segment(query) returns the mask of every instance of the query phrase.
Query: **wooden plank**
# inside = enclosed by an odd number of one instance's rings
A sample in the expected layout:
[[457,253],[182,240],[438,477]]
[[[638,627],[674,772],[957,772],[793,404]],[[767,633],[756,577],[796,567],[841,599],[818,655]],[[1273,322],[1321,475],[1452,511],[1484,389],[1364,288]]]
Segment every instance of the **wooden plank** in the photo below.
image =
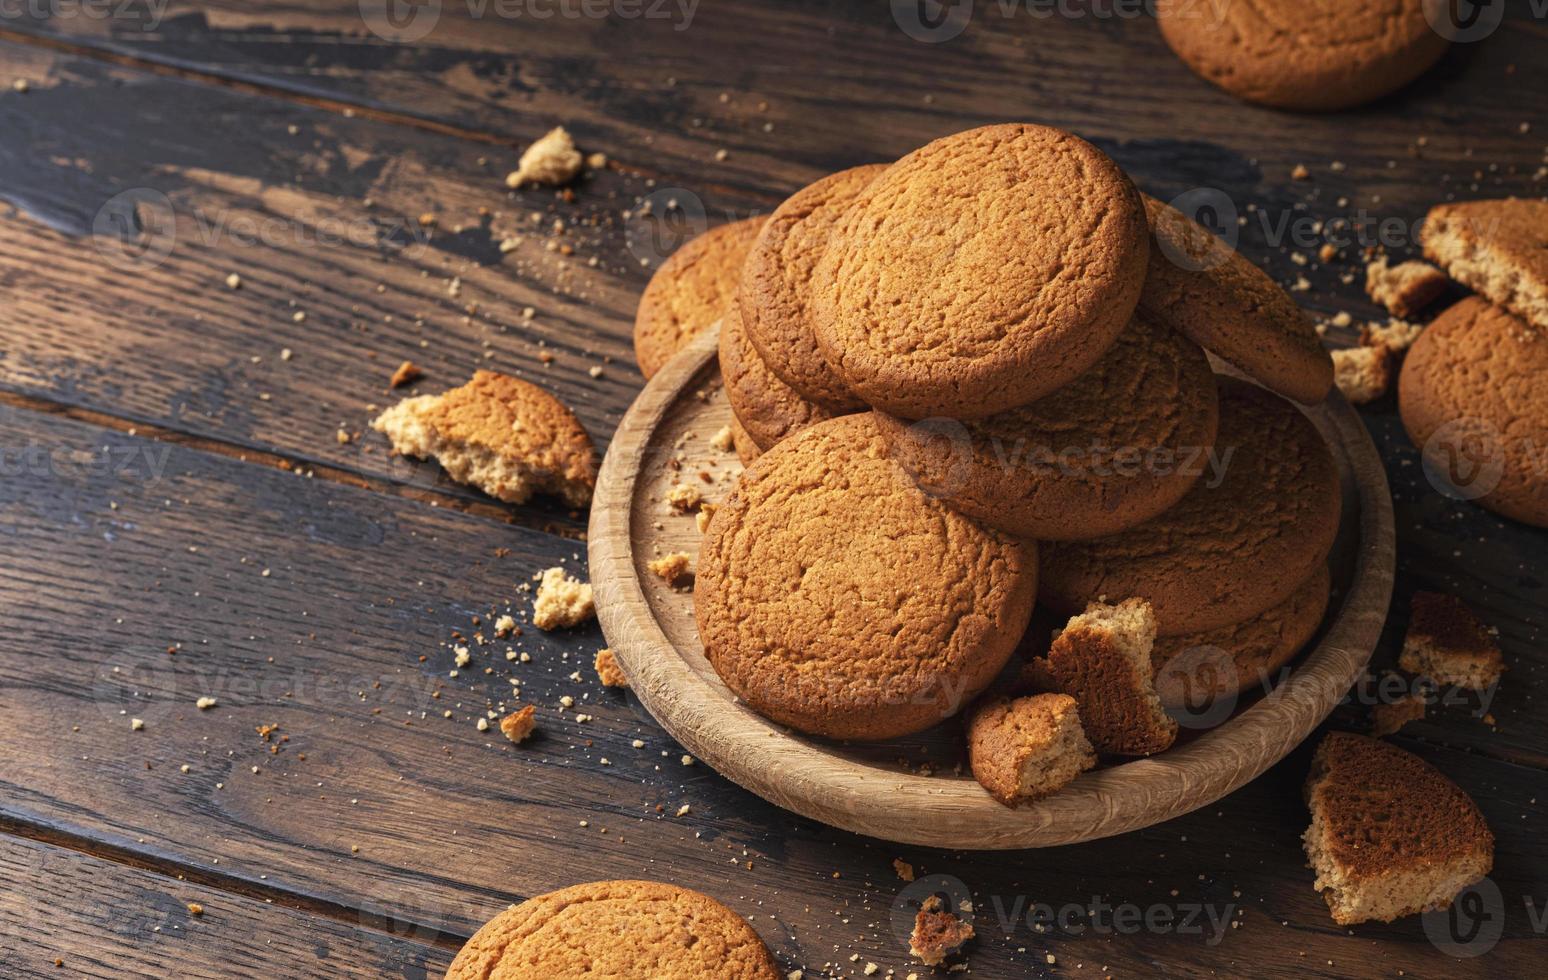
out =
[[209,978],[239,976],[421,977],[440,976],[454,953],[414,937],[372,929],[366,920],[342,922],[145,870],[134,869],[37,841],[0,836],[0,930],[9,940],[0,944],[0,972],[9,978],[86,977],[113,980],[130,976]]
[[[677,881],[714,894],[750,918],[788,967],[852,977],[872,961],[906,975],[905,945],[890,923],[895,904],[909,895],[890,867],[894,857],[968,883],[980,908],[1014,910],[1018,898],[1061,906],[1099,901],[1182,911],[1195,904],[1244,919],[1221,939],[1163,929],[1120,936],[992,923],[972,958],[980,976],[1052,972],[1044,956],[1128,974],[1306,970],[1306,958],[1365,963],[1379,949],[1385,965],[1422,973],[1437,961],[1418,921],[1347,933],[1332,926],[1304,868],[1298,838],[1306,819],[1298,800],[1306,750],[1216,807],[1119,839],[1010,857],[899,848],[833,831],[774,809],[700,765],[684,766],[675,745],[626,697],[601,689],[589,669],[597,630],[521,636],[530,663],[506,661],[503,642],[473,647],[472,663],[453,678],[455,637],[489,629],[493,613],[529,607],[518,583],[548,564],[580,565],[575,543],[433,507],[28,412],[2,411],[0,426],[8,472],[0,487],[0,686],[9,693],[0,720],[0,816],[16,823],[284,895],[294,903],[371,910],[437,935],[464,936],[510,901],[579,881],[632,875]],[[1497,883],[1514,908],[1548,877],[1548,848],[1531,819],[1548,788],[1548,773],[1422,745],[1417,746],[1478,797],[1500,837]],[[541,736],[519,749],[474,726],[484,710],[510,703],[511,678],[540,710]],[[1519,968],[1537,954],[1524,912],[1515,912],[1489,958],[1455,965],[1458,977]]]

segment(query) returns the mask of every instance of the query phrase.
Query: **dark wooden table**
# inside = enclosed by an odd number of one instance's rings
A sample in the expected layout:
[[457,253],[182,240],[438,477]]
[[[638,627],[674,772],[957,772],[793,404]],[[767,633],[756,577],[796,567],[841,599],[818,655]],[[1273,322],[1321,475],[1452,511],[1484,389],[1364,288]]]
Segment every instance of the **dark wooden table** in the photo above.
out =
[[[1307,748],[1222,803],[1141,834],[1052,851],[985,855],[900,848],[830,830],[768,806],[682,754],[631,698],[600,688],[589,668],[599,631],[521,637],[531,663],[508,663],[494,644],[454,677],[452,647],[529,599],[520,587],[545,566],[584,567],[583,516],[541,506],[510,510],[389,455],[366,426],[398,361],[419,361],[437,391],[485,365],[540,382],[572,404],[601,447],[641,384],[629,343],[633,308],[653,263],[699,225],[760,212],[826,171],[895,156],[945,132],[1025,118],[1073,128],[1107,149],[1153,194],[1215,187],[1247,218],[1240,245],[1321,315],[1376,316],[1361,292],[1360,241],[1319,262],[1335,218],[1363,220],[1396,255],[1412,252],[1412,224],[1441,199],[1548,193],[1548,22],[1521,2],[1491,38],[1462,47],[1403,94],[1354,113],[1302,117],[1243,106],[1196,80],[1171,57],[1148,18],[1085,2],[1050,17],[983,3],[960,37],[917,41],[885,3],[787,2],[407,3],[387,22],[379,0],[121,0],[92,4],[0,2],[0,693],[0,974],[7,976],[435,976],[482,920],[523,897],[587,879],[641,875],[703,888],[749,917],[786,967],[819,976],[931,974],[911,963],[891,918],[902,890],[894,858],[972,889],[980,934],[969,959],[973,976],[1526,976],[1548,965],[1542,918],[1548,905],[1545,535],[1440,495],[1425,479],[1388,399],[1366,416],[1391,470],[1401,535],[1398,598],[1377,662],[1392,661],[1415,588],[1455,590],[1498,626],[1511,670],[1491,702],[1444,706],[1397,738],[1471,791],[1496,830],[1499,931],[1451,956],[1418,919],[1346,930],[1332,924],[1300,850]],[[503,187],[520,148],[557,123],[611,162],[568,195]],[[542,737],[519,749],[474,724],[515,681],[541,712]],[[679,200],[672,225],[640,212],[650,196]],[[1334,716],[1334,727],[1362,726],[1366,691]],[[1040,903],[1066,914],[1041,932],[1026,914]]]

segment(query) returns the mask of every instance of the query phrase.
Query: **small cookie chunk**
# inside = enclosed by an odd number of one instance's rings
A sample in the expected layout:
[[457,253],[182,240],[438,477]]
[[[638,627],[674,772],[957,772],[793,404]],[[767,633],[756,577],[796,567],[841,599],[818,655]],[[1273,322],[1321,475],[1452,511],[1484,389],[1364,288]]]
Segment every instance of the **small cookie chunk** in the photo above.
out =
[[647,567],[648,571],[661,579],[674,589],[685,588],[693,583],[695,577],[692,567],[692,556],[684,552],[674,552],[648,562]]
[[488,980],[495,977],[550,978],[606,977],[621,980],[783,980],[772,957],[759,936],[740,915],[702,893],[658,882],[621,880],[576,885],[514,905],[487,922],[462,948],[447,971],[445,980]]
[[743,262],[765,219],[757,217],[718,226],[684,244],[657,269],[641,296],[634,327],[634,344],[638,365],[648,380],[700,332],[722,318],[739,284]]
[[1027,123],[982,127],[937,140],[899,160],[868,185],[847,212],[813,273],[812,295],[817,343],[837,374],[868,404],[903,418],[981,418],[1029,403],[1074,381],[1100,359],[1130,320],[1144,278],[1148,239],[1138,193],[1123,172],[1096,147],[1062,130]]
[[546,631],[573,627],[593,617],[595,613],[592,586],[571,576],[562,567],[551,567],[542,573],[534,602],[532,621],[535,626]]
[[545,390],[522,380],[480,369],[467,384],[440,395],[411,396],[386,410],[372,422],[372,429],[386,434],[394,450],[403,455],[436,459],[450,477],[509,503],[523,504],[535,493],[553,494],[575,507],[584,508],[590,504],[598,467],[595,449],[588,434],[570,410]]
[[1426,716],[1426,699],[1421,694],[1409,694],[1392,702],[1376,704],[1370,710],[1370,734],[1374,737],[1383,737],[1395,734],[1410,722],[1421,720]]
[[910,939],[910,953],[928,966],[938,966],[975,936],[974,928],[945,907],[939,896],[931,895],[925,899],[916,915],[914,927]]
[[1453,278],[1539,328],[1548,332],[1548,201],[1512,198],[1436,205],[1428,214],[1420,232],[1426,257],[1442,266]]
[[1202,351],[1184,336],[1137,317],[1098,363],[1072,384],[1029,405],[985,419],[960,423],[944,419],[913,423],[878,414],[878,423],[896,459],[926,488],[962,512],[1014,534],[1037,540],[1087,539],[1112,534],[1161,514],[1184,496],[1203,471],[1183,464],[1216,444],[1218,402],[1214,376]]
[[1446,291],[1449,280],[1443,272],[1428,263],[1420,261],[1408,261],[1392,266],[1387,256],[1380,256],[1366,266],[1366,293],[1396,317],[1405,318],[1417,314],[1440,298]]
[[746,334],[771,372],[803,398],[838,414],[857,411],[865,407],[836,373],[818,347],[814,336],[810,296],[812,272],[840,218],[870,182],[888,168],[884,163],[857,167],[830,175],[796,192],[774,211],[755,242],[745,262],[738,296]]
[[1408,435],[1424,454],[1428,475],[1451,484],[1443,490],[1479,503],[1509,518],[1548,528],[1548,379],[1548,331],[1536,331],[1520,318],[1477,297],[1468,297],[1442,313],[1422,334],[1407,355],[1399,379],[1399,410]]
[[969,763],[975,779],[1001,804],[1012,807],[1049,796],[1068,785],[1079,773],[1096,766],[1097,757],[1082,728],[1075,698],[1060,694],[1041,694],[1013,699],[997,698],[976,709],[968,726]]
[[1186,335],[1275,392],[1302,403],[1315,404],[1325,400],[1334,380],[1333,364],[1312,322],[1288,294],[1261,270],[1203,226],[1176,209],[1146,195],[1144,201],[1153,238],[1140,308],[1145,315]]
[[1058,614],[1072,615],[1104,596],[1129,596],[1147,599],[1155,610],[1161,636],[1170,637],[1212,630],[1248,620],[1285,601],[1325,563],[1338,533],[1342,504],[1341,486],[1333,455],[1315,426],[1290,403],[1248,382],[1220,376],[1220,430],[1210,469],[1178,504],[1157,518],[1118,534],[1088,542],[1052,542],[1042,548],[1042,602]]
[[689,483],[678,483],[668,490],[664,499],[671,511],[677,514],[687,514],[698,509],[703,501],[702,492],[699,487]]
[[499,721],[499,726],[502,732],[512,743],[519,744],[529,737],[535,729],[536,725],[535,714],[535,706],[527,705],[506,715]]
[[1494,838],[1474,800],[1430,764],[1386,742],[1350,733],[1333,732],[1317,748],[1304,790],[1312,818],[1304,837],[1305,850],[1316,875],[1315,888],[1325,896],[1335,922],[1344,927],[1367,921],[1391,922],[1400,917],[1448,907],[1456,895],[1488,874],[1493,868]]
[[1365,405],[1384,397],[1393,381],[1393,368],[1391,352],[1384,346],[1362,346],[1353,348],[1333,350],[1332,354],[1335,370],[1335,384],[1347,400],[1353,405]]
[[1158,639],[1151,653],[1157,692],[1166,708],[1196,712],[1211,706],[1218,697],[1234,697],[1256,686],[1267,692],[1279,672],[1291,663],[1316,633],[1331,601],[1332,577],[1326,565],[1318,571],[1285,602],[1245,622],[1205,632]]
[[517,170],[507,175],[506,186],[515,190],[529,183],[541,183],[553,186],[561,186],[571,181],[581,170],[583,159],[569,133],[561,126],[553,129],[532,144],[520,157]]
[[707,658],[728,686],[755,710],[781,724],[831,738],[879,740],[921,731],[958,711],[994,679],[1013,652],[1030,618],[1036,586],[1036,547],[981,526],[924,493],[890,457],[870,415],[855,415],[823,422],[778,445],[749,466],[710,522],[700,555],[693,606]]
[[803,397],[771,371],[747,336],[739,301],[733,301],[720,327],[719,361],[726,394],[736,419],[760,451],[767,451],[783,439],[815,424],[833,417],[835,413]]
[[1164,40],[1194,73],[1240,99],[1270,106],[1303,111],[1331,111],[1361,105],[1402,88],[1434,65],[1448,49],[1450,41],[1432,26],[1423,7],[1432,0],[1312,0],[1210,4],[1197,0],[1157,0],[1155,12]]
[[1409,349],[1423,331],[1423,326],[1405,320],[1393,318],[1384,324],[1367,323],[1362,327],[1360,343],[1364,346],[1377,346],[1384,347],[1395,354],[1399,354]]
[[594,668],[601,683],[606,687],[629,688],[629,682],[617,661],[616,656],[610,648],[604,648],[596,653],[594,660]]
[[406,386],[423,377],[423,370],[412,361],[404,359],[394,371],[389,381],[389,389],[395,389]]
[[1152,653],[1157,633],[1156,619],[1148,602],[1132,598],[1115,606],[1093,603],[1086,612],[1071,619],[1067,627],[1055,638],[1047,658],[1048,670],[1059,690],[1073,697],[1080,707],[1084,732],[1096,750],[1106,754],[1151,755],[1171,747],[1180,726],[1166,713],[1153,684]]
[[1413,597],[1410,622],[1398,665],[1409,674],[1427,677],[1438,683],[1482,691],[1497,683],[1504,669],[1503,655],[1495,637],[1471,609],[1459,599],[1450,595],[1418,591]]

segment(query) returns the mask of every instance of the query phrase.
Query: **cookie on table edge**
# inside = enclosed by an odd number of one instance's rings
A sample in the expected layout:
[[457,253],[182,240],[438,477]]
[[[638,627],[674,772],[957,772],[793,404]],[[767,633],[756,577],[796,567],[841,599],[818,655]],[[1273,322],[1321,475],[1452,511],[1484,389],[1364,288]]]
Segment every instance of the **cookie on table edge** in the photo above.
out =
[[1304,791],[1313,820],[1304,835],[1305,850],[1316,875],[1315,888],[1324,895],[1336,923],[1347,926],[1367,921],[1391,922],[1400,917],[1448,907],[1458,892],[1486,876],[1493,868],[1494,837],[1473,799],[1430,764],[1388,743],[1360,735],[1335,731],[1324,738],[1316,751]]
[[532,898],[493,917],[465,944],[446,972],[446,980],[485,980],[492,976],[570,977],[585,974],[643,980],[713,976],[725,980],[781,980],[783,976],[762,940],[742,917],[710,897],[688,889],[650,881],[620,880],[578,885]]

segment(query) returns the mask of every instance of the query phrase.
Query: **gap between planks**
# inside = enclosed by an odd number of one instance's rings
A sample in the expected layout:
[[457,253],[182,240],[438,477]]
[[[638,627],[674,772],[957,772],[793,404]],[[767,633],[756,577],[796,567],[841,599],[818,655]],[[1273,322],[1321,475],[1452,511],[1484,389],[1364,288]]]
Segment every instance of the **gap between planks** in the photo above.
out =
[[0,407],[62,418],[103,429],[286,472],[303,479],[313,479],[445,509],[509,526],[515,526],[568,540],[585,541],[585,525],[579,519],[562,523],[543,519],[523,509],[400,484],[355,471],[313,462],[307,459],[244,446],[34,396],[0,389]]
[[67,832],[39,823],[0,813],[0,835],[38,843],[179,881],[338,922],[360,931],[389,937],[402,936],[410,929],[422,944],[458,951],[470,937],[415,921],[397,918],[378,910],[372,911],[302,895],[288,890],[164,858],[155,857],[97,839]]

